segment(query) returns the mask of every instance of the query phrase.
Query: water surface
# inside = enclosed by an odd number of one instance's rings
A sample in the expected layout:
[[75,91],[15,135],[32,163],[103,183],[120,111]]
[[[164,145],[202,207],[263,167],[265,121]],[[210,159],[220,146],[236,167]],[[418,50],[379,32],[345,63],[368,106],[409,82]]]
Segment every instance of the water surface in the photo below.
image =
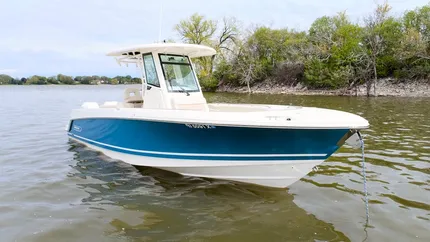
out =
[[121,100],[124,86],[0,86],[0,241],[363,241],[430,241],[430,98],[376,98],[227,94],[205,94],[209,102],[286,104],[331,108],[359,114],[369,120],[371,128],[365,131],[368,188],[370,195],[370,224],[366,228],[360,151],[344,146],[316,170],[287,189],[272,189],[226,181],[186,177],[152,168],[135,167],[107,157],[68,140],[65,129],[71,109],[79,107],[83,101]]

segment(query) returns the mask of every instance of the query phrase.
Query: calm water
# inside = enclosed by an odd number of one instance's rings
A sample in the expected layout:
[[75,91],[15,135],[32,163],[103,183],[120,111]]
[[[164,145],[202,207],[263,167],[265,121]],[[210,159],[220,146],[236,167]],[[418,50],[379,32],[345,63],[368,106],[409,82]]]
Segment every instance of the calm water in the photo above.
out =
[[370,196],[370,225],[365,229],[365,215],[359,150],[344,147],[312,173],[287,189],[270,189],[224,181],[190,178],[150,168],[136,168],[69,141],[64,130],[71,109],[79,107],[83,101],[121,100],[124,86],[27,86],[0,86],[0,241],[363,241],[430,241],[430,99],[410,98],[371,98],[268,95],[206,94],[210,102],[238,102],[288,104],[334,108],[362,115],[370,121],[372,127],[365,132],[368,185]]

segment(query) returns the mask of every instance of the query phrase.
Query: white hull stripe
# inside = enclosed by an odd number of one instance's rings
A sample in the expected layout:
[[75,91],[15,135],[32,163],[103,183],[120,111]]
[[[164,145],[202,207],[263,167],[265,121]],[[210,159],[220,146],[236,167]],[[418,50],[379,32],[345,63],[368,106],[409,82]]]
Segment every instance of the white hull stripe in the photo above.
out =
[[318,157],[325,158],[327,154],[222,154],[190,153],[181,153],[167,152],[151,151],[131,149],[107,144],[82,137],[72,133],[69,133],[70,136],[93,143],[104,146],[126,151],[139,153],[146,154],[167,155],[176,156],[194,156],[199,157],[197,156],[218,157]]

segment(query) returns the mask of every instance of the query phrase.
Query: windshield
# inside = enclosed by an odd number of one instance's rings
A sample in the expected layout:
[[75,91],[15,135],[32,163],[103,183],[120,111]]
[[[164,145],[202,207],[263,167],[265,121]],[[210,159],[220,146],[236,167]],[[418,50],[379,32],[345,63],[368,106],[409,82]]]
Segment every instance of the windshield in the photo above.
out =
[[168,55],[160,54],[160,60],[163,68],[164,76],[165,77],[168,91],[173,92],[198,92],[199,90],[197,82],[195,78],[193,70],[189,61],[188,57],[184,56]]

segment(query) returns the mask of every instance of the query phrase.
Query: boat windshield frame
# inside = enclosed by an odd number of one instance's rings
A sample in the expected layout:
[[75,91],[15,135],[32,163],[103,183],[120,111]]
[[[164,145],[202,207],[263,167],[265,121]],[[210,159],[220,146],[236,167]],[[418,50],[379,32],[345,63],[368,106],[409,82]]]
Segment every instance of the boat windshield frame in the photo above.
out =
[[[200,92],[200,89],[197,77],[196,77],[194,69],[191,61],[189,57],[185,55],[180,55],[164,53],[158,53],[160,64],[163,74],[164,80],[165,78],[166,87],[168,92],[178,92],[182,93],[184,92],[188,94],[190,92]],[[172,82],[172,80],[176,80],[177,76],[176,75],[177,73],[175,72],[175,79],[173,79],[169,81],[164,65],[172,65],[173,67],[178,66],[188,66],[190,69],[189,75],[191,75],[192,79],[188,79],[188,81],[192,81],[191,88],[186,88],[191,86],[183,86],[179,84],[178,85],[177,81],[175,86]],[[173,57],[180,57],[185,58],[186,62],[181,62],[169,61],[163,60],[162,56]],[[183,76],[182,79],[186,79]],[[177,90],[174,88],[178,88]],[[178,69],[175,70],[178,71]]]

